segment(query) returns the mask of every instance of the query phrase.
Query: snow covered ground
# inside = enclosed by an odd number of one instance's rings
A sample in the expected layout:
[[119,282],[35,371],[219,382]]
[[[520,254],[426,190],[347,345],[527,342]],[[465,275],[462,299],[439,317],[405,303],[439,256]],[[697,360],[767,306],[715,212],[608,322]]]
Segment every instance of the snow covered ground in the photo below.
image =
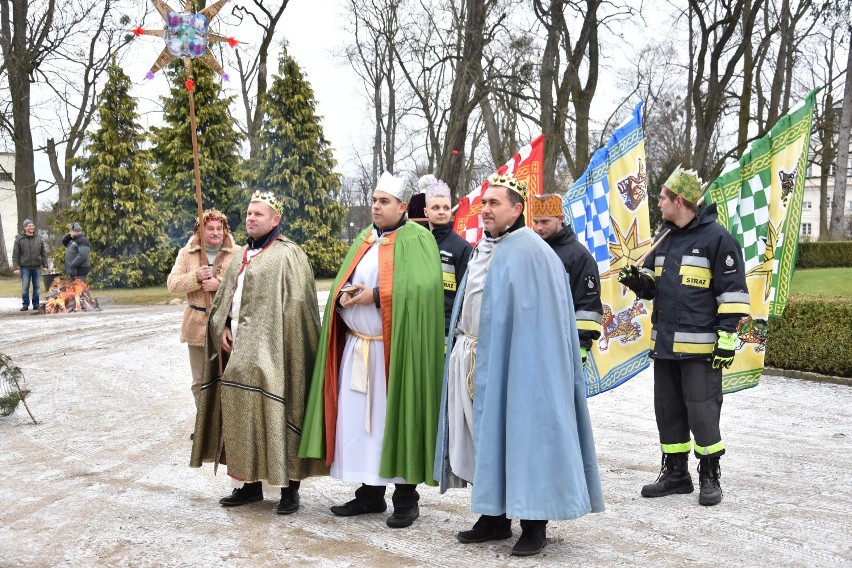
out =
[[182,306],[129,307],[105,305],[101,312],[46,316],[19,312],[17,299],[0,299],[0,348],[22,368],[32,394],[28,401],[40,425],[33,425],[22,408],[0,422],[0,566],[266,566],[553,566],[567,564],[587,566],[852,566],[852,387],[767,376],[758,387],[725,397],[722,428],[728,452],[722,461],[723,502],[717,507],[700,507],[696,493],[651,500],[639,497],[640,485],[654,481],[659,469],[650,369],[617,389],[590,399],[607,512],[572,521],[550,523],[544,553],[526,560],[508,556],[513,540],[461,546],[454,536],[474,523],[467,490],[453,490],[442,496],[433,488],[421,488],[421,517],[410,529],[394,530],[385,527],[386,514],[345,519],[332,516],[327,507],[349,500],[355,487],[324,477],[303,482],[301,511],[291,516],[276,516],[277,491],[269,490],[265,501],[233,509],[220,508],[216,500],[230,492],[230,481],[222,472],[187,467],[194,416],[188,358],[178,338]]

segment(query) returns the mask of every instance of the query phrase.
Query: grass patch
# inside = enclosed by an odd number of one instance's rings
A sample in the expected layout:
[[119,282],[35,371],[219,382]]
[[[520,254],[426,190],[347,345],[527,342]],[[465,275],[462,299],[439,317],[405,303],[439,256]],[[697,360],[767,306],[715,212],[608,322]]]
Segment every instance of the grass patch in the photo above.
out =
[[836,267],[834,268],[808,269],[799,269],[795,271],[792,283],[792,293],[797,294],[821,296],[840,296],[852,298],[852,267]]
[[[171,294],[165,286],[159,287],[150,287],[134,289],[105,289],[93,288],[92,293],[94,297],[103,302],[124,305],[146,305],[161,304],[176,298],[184,299],[185,296]],[[0,297],[20,298],[21,290],[20,278],[14,277],[2,277],[0,281]],[[333,281],[332,279],[317,279],[316,284],[317,291],[328,291]],[[42,288],[41,293],[42,301],[46,294]]]

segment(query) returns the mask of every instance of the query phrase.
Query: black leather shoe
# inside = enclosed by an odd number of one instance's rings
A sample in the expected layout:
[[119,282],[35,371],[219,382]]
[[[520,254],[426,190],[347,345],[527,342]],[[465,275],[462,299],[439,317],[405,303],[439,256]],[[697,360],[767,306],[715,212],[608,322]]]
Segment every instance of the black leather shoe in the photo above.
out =
[[457,540],[461,543],[466,544],[479,543],[494,540],[504,540],[512,537],[511,520],[505,518],[505,514],[498,517],[492,516],[482,515],[471,530],[464,531],[457,533]]
[[299,496],[298,489],[290,487],[282,487],[281,492],[281,499],[277,508],[277,514],[283,515],[295,513],[299,508]]
[[28,311],[29,308],[26,306],[22,307],[19,311],[23,311],[22,312]]
[[358,499],[354,499],[342,505],[330,507],[331,512],[335,515],[344,517],[355,516],[363,514],[378,513],[386,512],[387,506],[386,502],[383,500],[375,502],[363,501]]
[[395,528],[404,528],[410,526],[419,516],[419,506],[417,505],[411,507],[401,507],[395,508],[392,516],[387,519],[386,523],[388,527]]
[[233,490],[231,495],[223,498],[218,501],[223,507],[232,507],[239,506],[263,500],[262,482],[245,483],[243,487],[237,488]]
[[535,527],[523,530],[522,535],[512,549],[511,555],[516,556],[530,556],[540,553],[546,544],[546,529],[543,527]]

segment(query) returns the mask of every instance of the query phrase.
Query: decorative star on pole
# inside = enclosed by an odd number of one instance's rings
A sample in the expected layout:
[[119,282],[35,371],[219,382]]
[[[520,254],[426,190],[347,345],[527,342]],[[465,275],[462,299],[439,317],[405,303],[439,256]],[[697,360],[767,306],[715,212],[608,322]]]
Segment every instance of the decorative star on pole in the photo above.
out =
[[[224,81],[228,79],[217,59],[208,50],[208,45],[212,43],[227,42],[233,49],[239,42],[233,38],[215,34],[209,30],[210,23],[229,0],[220,0],[199,12],[193,11],[193,0],[186,0],[182,12],[177,12],[162,0],[150,0],[164,20],[163,30],[146,30],[139,26],[133,30],[134,36],[149,35],[162,37],[166,45],[153,65],[146,75],[147,79],[153,79],[155,73],[174,59],[179,58],[183,60],[185,72],[184,86],[188,96],[191,138],[198,224],[202,224],[203,208],[198,141],[198,132],[194,100],[195,84],[192,72],[192,61],[198,59],[206,63],[208,67],[221,76]],[[198,233],[200,246],[199,261],[203,267],[207,264],[205,236],[201,229]],[[211,296],[208,291],[205,295],[205,305],[209,308],[211,304]]]
[[157,72],[175,58],[182,58],[188,64],[190,60],[199,59],[225,80],[229,79],[216,58],[208,49],[209,44],[227,42],[230,47],[236,47],[239,42],[232,37],[223,36],[209,31],[210,23],[229,0],[220,0],[198,12],[192,11],[192,0],[187,0],[182,12],[176,11],[162,0],[151,0],[154,7],[164,19],[164,29],[147,30],[139,26],[132,30],[134,36],[149,35],[163,38],[166,45],[145,77],[151,80]]

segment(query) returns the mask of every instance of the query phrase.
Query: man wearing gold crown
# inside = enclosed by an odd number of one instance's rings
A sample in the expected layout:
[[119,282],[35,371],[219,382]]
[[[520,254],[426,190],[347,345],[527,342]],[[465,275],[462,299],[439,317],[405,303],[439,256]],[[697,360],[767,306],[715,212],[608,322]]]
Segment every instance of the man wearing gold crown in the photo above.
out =
[[441,268],[436,243],[429,231],[406,218],[406,203],[403,199],[405,180],[384,172],[373,194],[372,225],[360,233],[351,247],[332,286],[326,309],[310,394],[300,452],[302,456],[325,459],[333,478],[361,483],[353,500],[330,509],[337,516],[352,516],[386,511],[385,491],[388,483],[396,484],[392,498],[394,512],[385,522],[391,528],[409,527],[419,515],[418,483],[437,484],[432,476],[443,356],[443,305]]
[[471,509],[481,515],[472,529],[458,533],[457,539],[464,544],[511,538],[511,518],[521,519],[522,535],[511,551],[516,556],[536,555],[546,544],[546,521],[571,519],[604,509],[590,420],[586,400],[586,388],[568,278],[558,256],[523,221],[526,185],[510,175],[492,175],[481,202],[485,235],[473,251],[453,312],[443,391],[434,471],[443,491],[472,482]]
[[664,239],[654,251],[649,263],[640,270],[635,266],[626,266],[619,274],[619,280],[641,298],[655,301],[652,317],[651,355],[654,360],[654,404],[662,455],[661,471],[656,482],[642,487],[642,497],[656,497],[693,492],[694,488],[688,468],[688,456],[691,448],[699,460],[700,505],[716,505],[722,500],[719,459],[726,451],[719,425],[722,402],[722,369],[731,366],[735,355],[736,328],[740,318],[749,315],[750,306],[741,247],[731,234],[717,222],[716,205],[698,206],[704,190],[696,172],[678,167],[663,185],[658,203],[667,233],[656,240]]
[[534,230],[550,246],[560,259],[569,277],[583,363],[585,363],[593,342],[601,336],[602,305],[600,295],[600,280],[597,264],[588,249],[578,241],[572,227],[564,222],[561,197],[553,193],[540,196],[533,196],[531,202]]
[[245,483],[219,502],[227,508],[263,500],[262,481],[282,488],[277,514],[290,514],[299,510],[299,482],[308,476],[328,473],[321,461],[298,458],[297,453],[304,415],[306,392],[313,366],[319,332],[319,317],[313,273],[304,250],[280,234],[282,204],[272,193],[256,191],[250,200],[246,215],[247,246],[238,251],[223,278],[211,307],[207,332],[205,365],[199,398],[190,466],[199,467],[205,462],[226,464],[230,477]]

